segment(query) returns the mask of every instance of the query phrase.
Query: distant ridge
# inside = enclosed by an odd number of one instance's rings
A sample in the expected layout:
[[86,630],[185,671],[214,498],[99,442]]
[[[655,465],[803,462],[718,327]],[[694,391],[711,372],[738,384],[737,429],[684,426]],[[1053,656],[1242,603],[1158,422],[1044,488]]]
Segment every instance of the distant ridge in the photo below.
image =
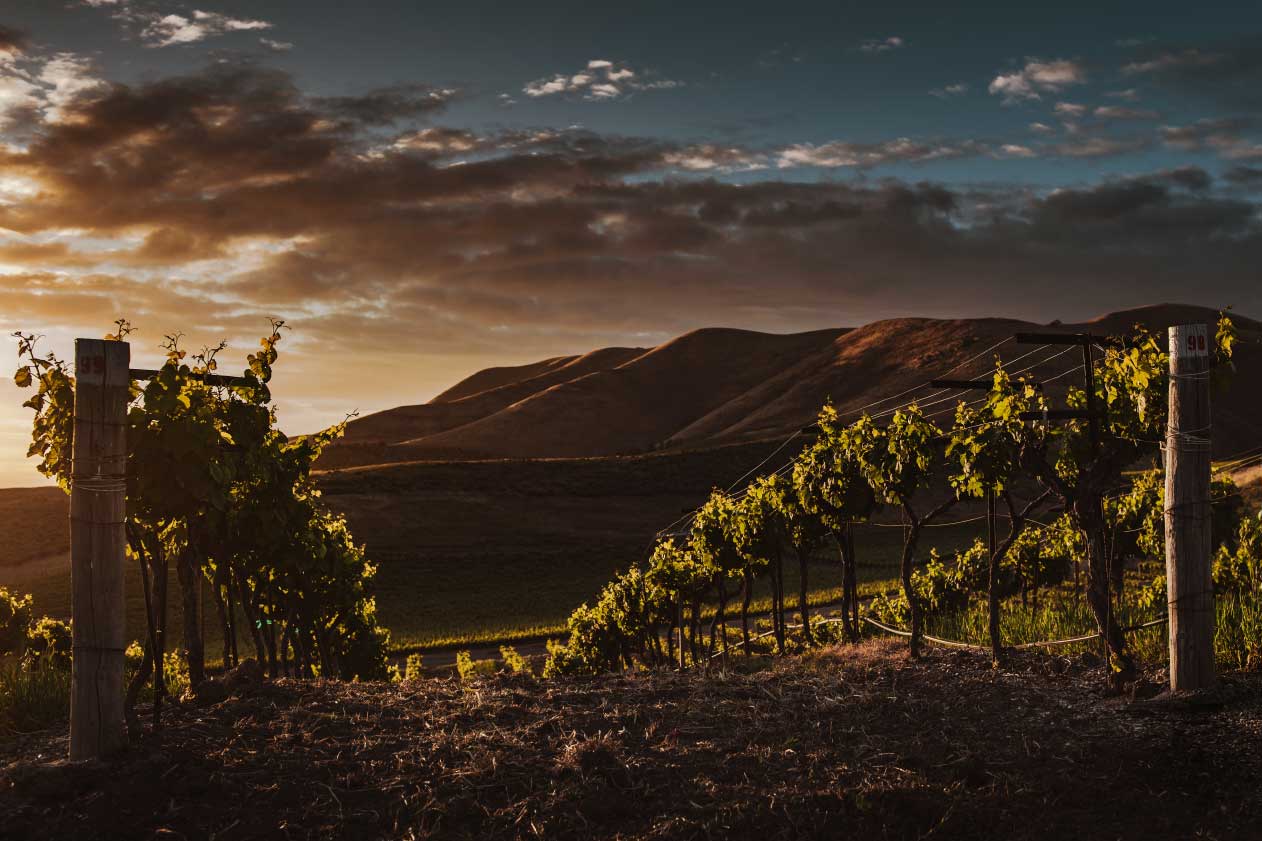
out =
[[[875,322],[855,329],[840,328],[792,334],[771,334],[728,328],[702,328],[650,349],[614,347],[517,366],[486,369],[460,382],[426,404],[399,407],[352,421],[346,439],[329,448],[320,466],[328,468],[438,459],[593,457],[685,448],[692,449],[784,436],[812,420],[823,401],[830,399],[843,411],[853,411],[913,387],[981,354],[962,374],[985,375],[992,362],[985,350],[1019,331],[1122,333],[1139,323],[1157,331],[1175,323],[1215,322],[1215,310],[1184,304],[1161,304],[1107,314],[1084,323],[1041,325],[999,318],[955,319],[902,318]],[[1257,388],[1235,388],[1215,404],[1216,448],[1228,453],[1235,441],[1262,438],[1262,396]],[[1246,340],[1237,349],[1238,378],[1262,384],[1262,323],[1236,314],[1234,318]],[[1049,359],[1032,373],[1047,378],[1079,364],[1077,355],[1054,356],[1051,350],[1027,358],[1019,367]],[[955,403],[952,395],[922,391],[915,395],[946,424]],[[1008,343],[999,350],[1010,361],[1033,349]]]

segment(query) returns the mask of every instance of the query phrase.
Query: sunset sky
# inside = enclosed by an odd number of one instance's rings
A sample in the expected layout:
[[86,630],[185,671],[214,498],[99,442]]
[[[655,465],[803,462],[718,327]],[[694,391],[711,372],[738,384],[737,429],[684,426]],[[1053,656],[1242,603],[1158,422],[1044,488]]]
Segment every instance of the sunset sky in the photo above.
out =
[[[1047,322],[1173,299],[1262,313],[1262,5],[1237,3],[921,3],[411,2],[95,0],[8,0],[0,5],[0,328],[46,334],[48,346],[69,357],[74,335],[100,337],[120,315],[133,321],[136,364],[156,362],[162,335],[182,331],[190,348],[229,339],[228,369],[258,342],[270,314],[288,319],[276,384],[285,428],[305,433],[345,415],[422,401],[473,370],[617,344],[650,345],[697,326],[721,325],[780,331],[851,325],[891,316],[1012,316]],[[0,487],[41,481],[24,457],[31,415],[6,375],[0,390]]]

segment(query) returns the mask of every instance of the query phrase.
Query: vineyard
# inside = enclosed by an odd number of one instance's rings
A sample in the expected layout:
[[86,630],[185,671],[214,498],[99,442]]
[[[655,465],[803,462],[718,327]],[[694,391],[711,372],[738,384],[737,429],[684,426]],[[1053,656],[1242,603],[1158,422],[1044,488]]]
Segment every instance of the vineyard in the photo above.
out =
[[[89,838],[99,817],[92,791],[179,772],[154,790],[152,807],[124,818],[137,834],[165,825],[185,834],[208,821],[235,837],[258,837],[195,805],[199,795],[256,803],[270,828],[301,826],[303,837],[381,832],[385,826],[461,836],[618,834],[635,816],[597,803],[632,790],[672,820],[652,832],[813,834],[862,825],[877,837],[919,837],[936,826],[951,838],[975,821],[1023,838],[1080,830],[1098,820],[1091,792],[1154,785],[1141,756],[1162,740],[1161,723],[1184,708],[1153,706],[1154,725],[1137,728],[1094,707],[1102,696],[1142,705],[1167,678],[1167,608],[1178,601],[1166,579],[1170,358],[1163,336],[1139,327],[1123,337],[1093,336],[1059,352],[1051,342],[1004,362],[1001,340],[927,383],[845,412],[831,403],[744,474],[659,531],[643,562],[625,569],[575,612],[542,657],[530,658],[503,644],[498,662],[456,656],[456,680],[427,678],[422,655],[401,656],[375,606],[375,565],[318,489],[313,464],[348,424],[292,439],[280,431],[269,384],[285,325],[275,321],[239,378],[218,374],[222,345],[190,353],[168,336],[165,365],[131,380],[127,396],[125,470],[87,475],[76,445],[75,370],[23,334],[16,384],[32,389],[32,458],[65,490],[126,494],[125,553],[143,588],[144,628],[124,654],[127,740],[151,753],[124,752],[117,784],[91,769],[66,775],[21,760],[62,726],[70,671],[81,649],[71,624],[41,615],[29,596],[0,589],[0,686],[11,731],[0,795],[13,797],[28,833],[45,824]],[[1253,674],[1262,667],[1262,523],[1228,475],[1262,461],[1256,447],[1216,463],[1207,506],[1213,538],[1213,659],[1224,676],[1219,690],[1191,701],[1216,714],[1204,726],[1226,741],[1235,727],[1256,728]],[[1213,389],[1231,389],[1236,328],[1224,313],[1206,345]],[[1063,784],[1039,769],[1054,758],[1080,770],[1101,749],[1122,757],[1122,771]],[[1060,822],[1022,834],[1011,823],[1049,786],[1067,805]],[[1211,824],[1224,832],[1247,824],[1254,805],[1244,789],[1228,788]],[[882,581],[861,570],[874,554],[894,552],[898,580]],[[1006,731],[1045,741],[1022,757],[990,741]],[[787,807],[769,811],[748,786],[754,768]],[[1197,753],[1198,761],[1252,779],[1232,758]],[[1044,367],[1080,346],[1084,362],[1047,375]],[[419,755],[407,728],[444,733]],[[927,746],[916,718],[942,721],[942,732]],[[985,376],[946,380],[975,363],[991,366]],[[715,781],[707,792],[680,783],[691,774]],[[106,342],[124,342],[131,326],[121,321]],[[719,768],[719,756],[741,757],[733,768]],[[1209,441],[1203,428],[1179,443]],[[1014,694],[1037,693],[1011,710]],[[183,626],[167,622],[174,601]]]
[[[847,419],[827,404],[812,429],[816,441],[775,471],[755,478],[743,489],[716,489],[708,501],[659,540],[645,569],[633,568],[607,585],[594,605],[581,607],[569,619],[569,640],[551,647],[545,674],[592,674],[629,668],[704,665],[737,649],[747,655],[767,637],[779,655],[790,647],[783,568],[786,554],[800,563],[794,647],[811,646],[823,628],[812,625],[807,583],[807,558],[824,540],[836,545],[844,575],[837,636],[856,642],[867,625],[908,636],[912,658],[921,654],[929,621],[971,632],[972,640],[937,640],[941,645],[986,646],[997,664],[1014,640],[1004,640],[1001,602],[1018,593],[1028,629],[1063,627],[1076,608],[1072,585],[1081,585],[1096,632],[1061,640],[1021,639],[1022,646],[1103,640],[1108,687],[1118,693],[1137,679],[1134,647],[1125,634],[1158,625],[1168,598],[1165,575],[1128,571],[1128,564],[1164,555],[1166,513],[1160,468],[1136,469],[1159,457],[1165,430],[1170,357],[1160,338],[1139,327],[1125,338],[1100,338],[1088,344],[1084,364],[1042,381],[999,364],[989,382],[935,383],[967,389],[980,385],[986,396],[966,401],[958,395],[885,407]],[[1235,667],[1262,664],[1257,544],[1262,527],[1257,517],[1240,518],[1240,498],[1229,478],[1212,483],[1213,531],[1220,545],[1213,569],[1219,609],[1218,657]],[[898,596],[878,596],[861,612],[854,571],[858,550],[853,531],[884,509],[896,511],[904,532]],[[948,557],[920,548],[924,535],[962,503],[986,497],[991,537]],[[772,591],[771,632],[752,640],[748,610],[755,580],[766,578]],[[1228,380],[1236,333],[1224,314],[1213,339],[1214,375],[1221,385]],[[1065,388],[1066,411],[1051,408],[1048,389],[1054,379],[1086,370],[1086,386]],[[739,600],[740,634],[731,634],[727,621],[731,599]],[[996,501],[1003,502],[1007,532],[998,540],[994,529]],[[952,425],[939,427],[932,415],[953,412]],[[983,617],[970,612],[977,593],[984,596]],[[717,604],[705,630],[701,606]],[[935,403],[955,403],[944,411],[924,412]],[[1228,465],[1248,464],[1254,452]]]

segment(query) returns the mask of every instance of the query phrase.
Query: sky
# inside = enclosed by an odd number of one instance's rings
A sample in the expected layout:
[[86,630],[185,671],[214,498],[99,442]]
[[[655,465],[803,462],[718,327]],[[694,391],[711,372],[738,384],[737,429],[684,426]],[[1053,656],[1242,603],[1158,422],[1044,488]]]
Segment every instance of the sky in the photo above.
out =
[[[1234,3],[768,3],[410,2],[98,0],[7,0],[0,8],[0,334],[41,333],[44,346],[70,358],[74,336],[101,337],[119,316],[131,320],[134,365],[157,364],[163,336],[179,333],[190,350],[228,340],[223,369],[241,361],[276,316],[288,322],[274,387],[285,429],[306,433],[346,416],[425,400],[474,370],[615,345],[650,346],[697,327],[722,325],[780,332],[857,325],[881,318],[998,316],[1069,321],[1160,301],[1194,302],[1262,316],[1262,5]],[[0,487],[41,482],[25,456],[31,414],[7,376],[0,385]]]

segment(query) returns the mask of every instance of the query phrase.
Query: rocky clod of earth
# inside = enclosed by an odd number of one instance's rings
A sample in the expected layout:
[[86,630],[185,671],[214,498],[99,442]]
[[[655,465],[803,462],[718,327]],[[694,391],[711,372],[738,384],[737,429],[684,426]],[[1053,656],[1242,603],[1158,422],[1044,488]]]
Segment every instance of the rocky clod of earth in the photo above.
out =
[[1021,653],[996,670],[981,654],[936,651],[914,663],[899,643],[874,641],[779,661],[739,661],[707,675],[662,673],[541,681],[519,675],[468,681],[429,678],[392,685],[263,679],[252,665],[220,679],[221,701],[206,696],[175,705],[161,732],[147,732],[125,753],[105,763],[67,764],[64,730],[22,736],[0,756],[0,835],[7,839],[40,838],[513,838],[594,839],[670,838],[1057,839],[1258,838],[1262,828],[1262,676],[1228,676],[1210,704],[1159,698],[1137,701],[1100,695],[1100,667],[1043,655]]

